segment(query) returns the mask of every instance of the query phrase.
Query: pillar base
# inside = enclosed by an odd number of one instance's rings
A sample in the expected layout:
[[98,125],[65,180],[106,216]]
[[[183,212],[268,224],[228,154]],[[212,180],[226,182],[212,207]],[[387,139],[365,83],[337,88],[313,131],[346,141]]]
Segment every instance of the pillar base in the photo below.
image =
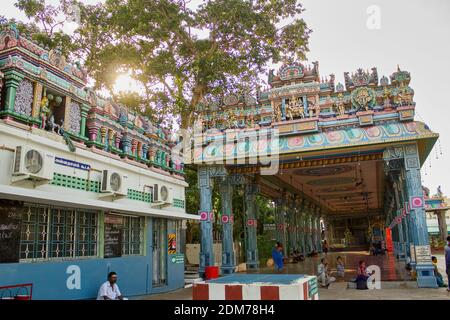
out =
[[235,269],[236,267],[232,265],[223,265],[222,264],[221,269],[223,275],[227,274],[231,274],[235,272]]
[[417,279],[417,283],[419,288],[436,288],[438,287],[436,279],[434,275],[434,268],[432,264],[419,264],[421,265],[416,265]]
[[246,264],[246,268],[249,269],[259,269],[259,263],[257,262],[247,262]]

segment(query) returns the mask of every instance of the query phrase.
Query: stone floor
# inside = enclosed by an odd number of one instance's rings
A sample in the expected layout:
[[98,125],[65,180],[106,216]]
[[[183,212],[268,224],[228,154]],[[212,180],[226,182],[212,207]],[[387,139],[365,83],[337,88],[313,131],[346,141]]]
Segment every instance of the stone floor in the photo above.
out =
[[[426,300],[450,300],[450,295],[445,288],[434,289],[420,288],[414,288],[415,281],[410,281],[410,274],[405,270],[403,262],[396,261],[392,255],[376,256],[372,256],[363,251],[357,251],[353,252],[349,252],[329,253],[326,257],[330,265],[332,276],[336,268],[336,259],[338,255],[343,258],[346,269],[346,273],[345,280],[338,282],[332,283],[328,289],[319,288],[319,299],[324,300]],[[359,260],[365,260],[367,266],[372,265],[377,265],[380,267],[382,284],[380,290],[356,290],[347,288],[347,281],[355,277]],[[302,262],[294,264],[287,264],[282,273],[296,274],[315,274],[317,267],[322,256],[308,258]],[[192,300],[192,288],[187,288],[168,293],[138,297],[135,299],[156,300]],[[439,268],[446,282],[444,260],[444,255],[437,255]],[[260,268],[260,273],[274,273],[273,268]]]

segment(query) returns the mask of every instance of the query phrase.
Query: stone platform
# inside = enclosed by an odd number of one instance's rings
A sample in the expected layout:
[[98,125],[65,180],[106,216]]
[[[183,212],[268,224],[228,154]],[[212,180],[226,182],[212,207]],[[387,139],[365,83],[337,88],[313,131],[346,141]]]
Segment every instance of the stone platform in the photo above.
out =
[[319,300],[317,277],[313,276],[298,274],[234,274],[212,280],[200,282],[194,284],[192,294],[193,300]]

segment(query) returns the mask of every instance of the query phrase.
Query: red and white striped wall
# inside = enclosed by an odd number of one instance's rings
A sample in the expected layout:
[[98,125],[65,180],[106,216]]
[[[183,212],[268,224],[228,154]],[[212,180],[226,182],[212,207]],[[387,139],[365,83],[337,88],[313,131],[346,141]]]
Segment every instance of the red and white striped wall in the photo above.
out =
[[218,283],[198,282],[193,285],[193,300],[319,300],[318,294],[317,277],[313,276],[307,276],[292,284],[255,283],[248,284],[232,283]]

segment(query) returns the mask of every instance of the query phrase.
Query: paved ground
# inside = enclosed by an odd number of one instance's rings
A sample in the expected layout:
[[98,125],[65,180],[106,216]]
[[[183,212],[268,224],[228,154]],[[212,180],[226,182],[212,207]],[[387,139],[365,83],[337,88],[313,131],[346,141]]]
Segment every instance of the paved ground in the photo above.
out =
[[[328,289],[319,288],[319,299],[324,300],[429,300],[450,300],[450,295],[445,288],[434,289],[414,288],[415,282],[411,281],[409,273],[405,271],[404,263],[395,260],[392,255],[378,256],[377,257],[371,256],[366,252],[358,251],[360,252],[349,252],[329,253],[327,256],[333,274],[335,267],[336,256],[342,256],[344,260],[346,268],[346,272],[345,281],[332,283]],[[367,265],[374,264],[379,266],[381,271],[382,287],[380,290],[363,290],[347,289],[347,281],[354,277],[359,260],[365,260]],[[315,274],[319,262],[321,257],[314,257],[300,263],[287,265],[283,273],[293,274],[298,273]],[[138,299],[155,300],[192,300],[192,288],[185,288],[169,293],[147,296],[138,297]],[[438,259],[440,271],[444,276],[446,282],[444,260],[443,255],[436,255]],[[262,268],[259,273],[274,273],[274,270],[270,268]]]

